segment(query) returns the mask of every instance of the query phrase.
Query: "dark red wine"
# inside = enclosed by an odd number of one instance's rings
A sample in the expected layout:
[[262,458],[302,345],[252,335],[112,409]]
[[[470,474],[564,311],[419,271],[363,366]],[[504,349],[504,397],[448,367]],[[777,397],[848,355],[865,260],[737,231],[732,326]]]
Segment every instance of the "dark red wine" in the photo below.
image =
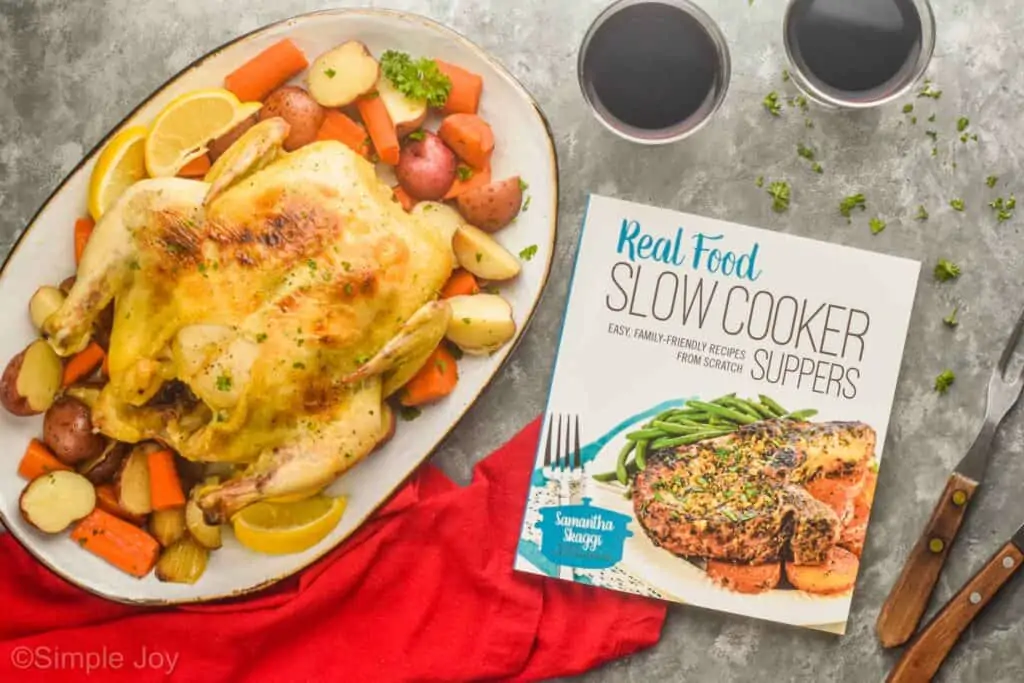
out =
[[793,61],[804,76],[822,90],[839,95],[882,93],[907,81],[916,66],[922,50],[922,19],[912,0],[797,0],[788,12],[786,24],[786,38]]
[[597,26],[584,49],[581,61],[581,80],[589,98],[603,114],[626,126],[643,131],[669,132],[673,129],[686,127],[693,119],[705,117],[715,105],[718,91],[725,87],[721,50],[703,23],[687,11],[671,4],[652,1],[627,5],[609,16]]

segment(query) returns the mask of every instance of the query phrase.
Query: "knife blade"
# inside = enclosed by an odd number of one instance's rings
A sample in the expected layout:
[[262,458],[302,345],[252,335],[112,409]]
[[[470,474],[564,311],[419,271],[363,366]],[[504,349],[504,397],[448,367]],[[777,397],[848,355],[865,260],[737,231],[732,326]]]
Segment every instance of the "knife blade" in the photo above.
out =
[[1024,524],[1002,547],[964,586],[936,615],[908,647],[887,678],[887,683],[917,683],[930,680],[937,672],[964,631],[984,608],[1019,570],[1024,561]]

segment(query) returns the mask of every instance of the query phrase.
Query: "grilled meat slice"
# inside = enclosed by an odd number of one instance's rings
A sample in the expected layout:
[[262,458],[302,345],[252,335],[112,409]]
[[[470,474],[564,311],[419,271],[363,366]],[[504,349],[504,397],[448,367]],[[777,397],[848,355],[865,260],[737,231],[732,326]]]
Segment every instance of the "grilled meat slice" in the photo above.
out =
[[803,488],[806,483],[835,480],[838,491],[860,471],[866,471],[875,446],[874,430],[860,423],[811,423],[773,420],[742,427],[733,434],[682,448],[656,451],[648,456],[647,468],[636,476],[633,486],[634,511],[643,528],[654,543],[677,555],[762,564],[791,556],[798,565],[820,563],[839,539],[841,520],[836,511]]

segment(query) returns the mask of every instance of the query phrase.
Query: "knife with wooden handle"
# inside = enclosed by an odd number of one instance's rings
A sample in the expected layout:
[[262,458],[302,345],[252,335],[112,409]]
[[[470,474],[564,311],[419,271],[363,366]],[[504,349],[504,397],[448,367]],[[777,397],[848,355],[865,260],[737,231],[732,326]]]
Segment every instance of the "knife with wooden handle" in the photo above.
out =
[[931,680],[965,629],[1018,570],[1024,560],[1024,526],[987,563],[938,613],[907,648],[902,657],[887,677],[887,683],[920,683]]
[[996,432],[1006,415],[1019,399],[1024,388],[1024,370],[1011,379],[1006,378],[1008,366],[1024,329],[1024,311],[1022,311],[989,381],[984,422],[974,442],[967,453],[954,469],[924,531],[912,550],[878,617],[876,629],[881,644],[886,647],[901,645],[909,640],[920,622],[974,495],[984,477]]

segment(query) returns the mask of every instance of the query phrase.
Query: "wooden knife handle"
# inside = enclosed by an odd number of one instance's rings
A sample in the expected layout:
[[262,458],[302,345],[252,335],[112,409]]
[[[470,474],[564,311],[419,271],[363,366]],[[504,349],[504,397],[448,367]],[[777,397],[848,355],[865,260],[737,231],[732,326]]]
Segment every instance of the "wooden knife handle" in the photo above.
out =
[[887,683],[918,683],[931,680],[938,670],[951,649],[969,624],[1016,572],[1024,561],[1024,554],[1012,543],[1007,543],[943,608],[907,648],[887,679]]
[[881,644],[886,648],[901,645],[911,638],[921,619],[963,520],[970,502],[979,483],[954,471],[950,477],[943,493],[922,535],[912,550],[878,617],[876,629]]

